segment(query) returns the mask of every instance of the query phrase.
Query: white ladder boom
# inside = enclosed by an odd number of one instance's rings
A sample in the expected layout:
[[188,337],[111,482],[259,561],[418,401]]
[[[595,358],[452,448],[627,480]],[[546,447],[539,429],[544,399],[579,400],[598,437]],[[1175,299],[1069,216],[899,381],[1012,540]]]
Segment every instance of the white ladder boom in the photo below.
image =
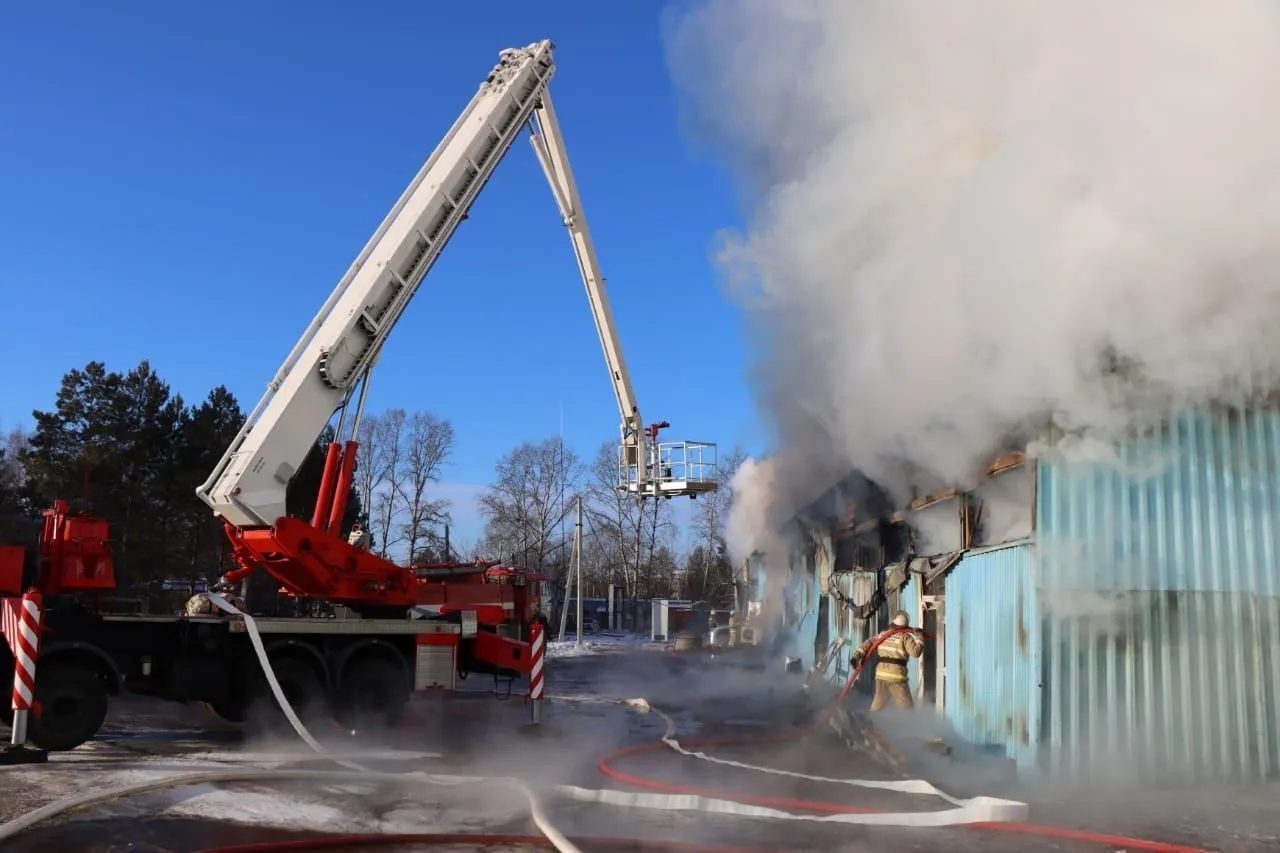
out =
[[[551,97],[547,90],[533,113],[534,128],[530,141],[547,178],[571,241],[621,415],[618,489],[644,497],[694,496],[717,489],[715,447],[708,443],[659,443],[646,432],[608,298],[605,283]],[[678,454],[680,463],[672,464]]]
[[541,41],[523,49],[503,50],[498,64],[388,214],[293,349],[208,480],[197,489],[197,494],[218,514],[237,527],[266,527],[285,514],[285,487],[336,410],[345,404],[354,385],[373,363],[386,338],[478,194],[527,122],[554,70],[551,41]]
[[534,146],[568,226],[622,417],[623,468],[618,487],[645,496],[692,494],[713,490],[714,444],[696,444],[711,453],[711,467],[681,466],[679,475],[660,467],[659,448],[647,441],[578,195],[546,87],[555,70],[552,43],[546,39],[520,49],[505,50],[484,83],[375,232],[298,341],[207,481],[197,488],[197,496],[236,528],[270,527],[285,514],[286,486],[335,412],[346,406],[355,387],[367,377],[389,334],[450,238],[518,135],[537,116]]

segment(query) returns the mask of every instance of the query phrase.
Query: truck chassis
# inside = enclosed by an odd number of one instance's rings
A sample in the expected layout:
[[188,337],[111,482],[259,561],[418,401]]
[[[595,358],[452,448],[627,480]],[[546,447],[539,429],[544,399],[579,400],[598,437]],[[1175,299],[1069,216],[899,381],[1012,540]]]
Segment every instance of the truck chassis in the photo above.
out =
[[[96,736],[106,719],[109,697],[131,692],[181,703],[202,702],[227,721],[268,727],[281,719],[243,619],[237,617],[98,615],[74,600],[54,601],[46,608],[36,678],[36,705],[30,721],[29,738],[34,745],[52,751],[73,749]],[[469,657],[474,638],[461,638],[462,624],[433,620],[264,618],[255,620],[271,666],[287,700],[304,721],[332,718],[346,728],[398,724],[414,690],[451,689],[458,669],[481,671],[487,668]],[[0,671],[12,671],[13,657],[7,646],[0,646]],[[519,671],[489,668],[498,677],[517,678]],[[11,723],[12,709],[6,708],[2,719]]]

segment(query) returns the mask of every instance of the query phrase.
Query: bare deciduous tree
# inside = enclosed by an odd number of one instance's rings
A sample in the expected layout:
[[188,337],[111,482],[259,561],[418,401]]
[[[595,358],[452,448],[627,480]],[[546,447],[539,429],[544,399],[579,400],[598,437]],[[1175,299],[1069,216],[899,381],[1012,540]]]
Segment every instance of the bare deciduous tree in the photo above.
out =
[[597,554],[605,561],[598,569],[602,576],[592,579],[604,584],[613,583],[621,586],[623,597],[650,596],[659,584],[658,550],[673,531],[669,502],[660,500],[641,502],[637,496],[617,489],[617,444],[607,441],[599,449],[592,465],[586,491],[586,508],[597,542]]
[[448,518],[449,501],[431,498],[431,486],[439,481],[454,445],[454,430],[450,423],[431,413],[421,412],[409,415],[402,409],[391,409],[376,415],[366,415],[359,432],[360,456],[355,479],[356,488],[366,509],[373,550],[386,559],[406,558],[410,561],[437,545],[441,538],[438,526]]
[[403,514],[399,495],[399,485],[404,475],[403,438],[407,417],[404,409],[390,409],[374,418],[374,437],[372,443],[377,451],[371,457],[375,486],[368,507],[374,550],[384,558],[389,558],[393,548],[402,541],[400,518]]
[[375,495],[381,483],[379,467],[379,458],[383,455],[382,442],[384,434],[380,415],[366,414],[360,424],[357,436],[359,447],[356,468],[354,474],[354,484],[360,499],[360,504],[368,518],[366,528],[374,540],[373,545],[374,549],[383,538],[373,522]]
[[556,556],[556,566],[562,565],[567,557],[557,540],[557,528],[573,502],[571,494],[580,476],[577,455],[559,438],[551,438],[535,444],[526,442],[503,456],[495,467],[495,480],[479,499],[480,511],[486,522],[485,537],[487,550],[494,556],[518,561],[531,568],[545,570],[551,568],[551,557]]
[[420,559],[433,562],[442,550],[441,526],[448,522],[449,500],[429,498],[429,487],[440,480],[443,468],[453,448],[454,431],[450,422],[427,412],[416,412],[410,418],[403,451],[404,475],[399,481],[397,489],[404,511],[403,534],[410,562]]
[[20,429],[13,429],[6,437],[0,437],[0,543],[15,535],[22,524],[18,520],[24,504],[22,495],[25,482],[25,474],[22,462],[22,454],[27,445],[26,436]]
[[734,498],[732,479],[748,456],[741,447],[734,447],[727,455],[719,459],[716,468],[717,490],[700,496],[692,523],[696,545],[686,560],[685,584],[688,596],[699,598],[712,595],[715,590],[733,580],[733,568],[729,565],[725,543],[725,528]]
[[637,550],[638,534],[642,520],[638,513],[638,502],[628,493],[617,489],[617,448],[614,442],[605,442],[599,449],[590,468],[590,475],[585,491],[586,504],[584,509],[590,519],[600,558],[604,561],[598,568],[600,584],[614,583],[622,585],[625,595],[634,590],[637,584]]
[[27,445],[27,436],[20,427],[15,427],[4,436],[0,438],[0,492],[16,495],[22,487],[24,479],[24,473],[20,458]]

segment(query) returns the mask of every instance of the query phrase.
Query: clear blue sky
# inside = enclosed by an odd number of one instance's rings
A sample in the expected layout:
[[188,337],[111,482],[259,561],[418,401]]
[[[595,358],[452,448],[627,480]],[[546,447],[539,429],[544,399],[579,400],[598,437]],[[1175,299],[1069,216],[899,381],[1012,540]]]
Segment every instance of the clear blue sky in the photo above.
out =
[[[80,2],[10,4],[0,40],[0,284],[11,369],[0,395],[0,425],[30,424],[30,410],[51,408],[61,374],[96,358],[122,371],[146,358],[189,401],[224,382],[249,410],[310,318],[496,60],[498,50],[550,37],[557,43],[556,103],[608,281],[614,310],[647,420],[670,419],[672,436],[757,446],[762,442],[745,385],[738,315],[722,298],[710,254],[717,229],[738,224],[728,179],[683,135],[664,58],[659,2],[282,2]],[[616,434],[617,412],[566,234],[527,142],[514,147],[418,295],[384,351],[371,391],[370,408],[428,409],[453,421],[458,447],[447,477],[461,537],[478,533],[472,498],[501,454],[521,442],[557,435],[563,414],[566,439],[585,457]]]

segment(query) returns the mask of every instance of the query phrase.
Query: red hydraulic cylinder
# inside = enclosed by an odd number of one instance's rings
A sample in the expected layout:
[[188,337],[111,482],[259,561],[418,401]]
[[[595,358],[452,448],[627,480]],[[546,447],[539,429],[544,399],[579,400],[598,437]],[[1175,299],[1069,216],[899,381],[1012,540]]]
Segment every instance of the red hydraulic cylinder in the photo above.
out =
[[328,531],[336,535],[341,535],[342,522],[346,509],[348,496],[353,479],[358,449],[358,441],[348,441],[343,448],[341,462],[336,485],[333,491],[332,507],[328,522]]
[[336,441],[330,443],[327,448],[323,473],[311,522],[311,527],[319,529],[328,529],[324,526],[329,514],[334,494],[334,485],[338,477],[342,448]]

